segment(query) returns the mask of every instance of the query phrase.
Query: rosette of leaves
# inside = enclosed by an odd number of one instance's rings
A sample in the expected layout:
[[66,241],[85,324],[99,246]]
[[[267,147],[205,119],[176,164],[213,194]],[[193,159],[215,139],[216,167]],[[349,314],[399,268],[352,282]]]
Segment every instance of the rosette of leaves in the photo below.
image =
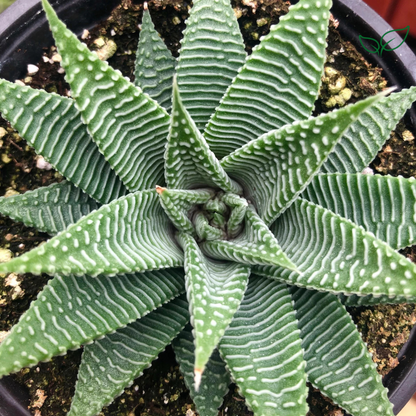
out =
[[395,125],[416,98],[416,87],[387,96],[390,90],[327,114],[311,117],[323,73],[330,1],[299,0],[247,58],[237,21],[228,0],[195,0],[187,23],[179,59],[175,61],[154,28],[148,10],[144,11],[134,84],[97,57],[64,26],[46,0],[42,2],[60,53],[73,100],[0,80],[0,111],[28,142],[66,177],[68,181],[0,200],[1,213],[51,234],[49,242],[0,266],[0,273],[49,273],[52,278],[0,347],[0,375],[8,374],[84,345],[75,395],[69,415],[94,415],[121,393],[171,341],[200,416],[215,415],[231,380],[238,385],[254,415],[306,415],[307,381],[353,415],[394,414],[369,353],[343,304],[415,301],[416,291],[416,266],[397,251],[416,242],[416,182],[412,179],[360,174],[371,161]]

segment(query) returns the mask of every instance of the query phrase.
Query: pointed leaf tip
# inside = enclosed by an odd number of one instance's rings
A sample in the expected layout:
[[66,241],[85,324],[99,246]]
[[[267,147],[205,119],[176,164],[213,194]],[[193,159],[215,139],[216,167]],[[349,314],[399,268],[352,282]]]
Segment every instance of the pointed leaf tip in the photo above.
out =
[[149,3],[145,2],[143,4],[143,10],[147,11],[148,9],[148,4]]
[[156,185],[156,191],[160,196],[165,190],[166,192],[166,188],[162,187],[158,185]]
[[198,392],[201,383],[202,375],[203,371],[199,369],[195,369],[194,371],[194,375],[195,391]]

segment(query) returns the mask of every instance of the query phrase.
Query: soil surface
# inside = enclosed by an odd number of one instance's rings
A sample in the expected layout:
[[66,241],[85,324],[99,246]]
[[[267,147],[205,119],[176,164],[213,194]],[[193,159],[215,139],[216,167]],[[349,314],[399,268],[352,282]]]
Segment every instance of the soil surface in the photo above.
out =
[[[100,414],[105,416],[159,415],[163,416],[196,415],[195,409],[174,357],[173,350],[169,346],[131,387]],[[320,97],[316,104],[315,113],[326,112],[378,92],[387,86],[381,70],[370,65],[352,45],[342,39],[336,30],[337,22],[331,20],[327,52],[328,57]],[[381,305],[376,307],[351,310],[352,315],[370,350],[381,374],[385,374],[397,364],[397,355],[416,320],[415,305]],[[81,349],[29,369],[24,369],[13,377],[27,386],[30,392],[32,413],[37,416],[62,416],[68,411],[76,380],[77,369],[81,355]],[[108,20],[83,35],[84,42],[108,60],[111,65],[133,80],[135,52],[137,46],[142,10],[142,1],[122,0]],[[12,195],[62,180],[61,175],[53,170],[48,170],[27,143],[0,117],[0,195]],[[0,280],[0,340],[16,322],[48,280],[48,276],[13,275]],[[289,3],[281,0],[236,0],[232,2],[249,52],[288,9]],[[413,135],[402,121],[371,166],[378,173],[410,177],[416,174],[415,142]],[[174,55],[178,56],[180,42],[191,2],[175,0],[155,0],[148,3],[157,29]],[[43,58],[37,65],[40,71],[20,81],[32,87],[68,96],[70,92],[59,63],[61,58],[53,46],[45,49]],[[7,250],[6,255],[14,256],[29,250],[46,240],[49,236],[0,216],[0,247]],[[218,415],[243,416],[252,415],[239,395],[236,386],[232,384]],[[311,388],[309,416],[341,416],[343,412],[315,390]],[[408,248],[404,253],[414,260],[416,251]]]

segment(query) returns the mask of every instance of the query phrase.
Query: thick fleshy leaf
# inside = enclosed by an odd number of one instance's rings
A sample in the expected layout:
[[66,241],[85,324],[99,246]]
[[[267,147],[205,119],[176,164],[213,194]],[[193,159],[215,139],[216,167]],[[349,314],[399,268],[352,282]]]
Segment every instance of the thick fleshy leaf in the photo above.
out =
[[238,196],[234,194],[229,193],[224,195],[222,199],[228,206],[232,208],[230,216],[227,223],[227,232],[230,238],[234,238],[238,235],[242,228],[246,214],[248,204],[247,200]]
[[249,267],[237,263],[225,262],[214,262],[203,255],[193,237],[185,233],[180,233],[179,239],[185,254],[185,264],[186,286],[191,318],[191,323],[194,329],[195,341],[195,381],[197,390],[206,364],[231,321],[242,300],[250,271]]
[[39,274],[43,273],[68,275],[68,274],[97,276],[99,274],[111,275],[181,266],[183,262],[183,254],[168,231],[170,222],[159,203],[156,191],[150,191],[140,191],[121,198],[84,217],[66,230],[39,247],[8,262],[0,264],[0,273],[14,272]]
[[0,79],[0,112],[29,144],[63,175],[89,195],[101,203],[107,203],[121,196],[126,194],[126,189],[99,151],[89,135],[86,127],[82,122],[80,113],[77,109],[74,100],[41,90],[37,90]]
[[217,416],[219,408],[223,402],[223,398],[228,391],[228,387],[231,383],[231,379],[224,362],[221,358],[217,350],[214,351],[206,365],[198,392],[194,388],[194,375],[195,349],[191,326],[187,325],[185,328],[173,342],[172,344],[174,351],[186,384],[190,392],[190,396],[195,404],[199,416]]
[[356,294],[364,296],[369,294],[412,297],[416,295],[416,265],[393,249],[386,243],[376,238],[361,227],[344,218],[306,200],[300,198],[273,224],[272,229],[278,240],[282,242],[282,248],[288,257],[294,260],[302,275],[279,267],[257,266],[253,268],[257,274],[285,281],[298,286],[337,293]]
[[315,177],[302,195],[306,199],[332,211],[341,216],[349,219],[372,233],[378,238],[386,242],[394,249],[400,249],[415,244],[416,240],[416,182],[414,178],[407,179],[399,177],[357,174],[320,174]]
[[366,109],[381,99],[384,94],[380,94],[333,112],[286,126],[278,130],[272,131],[251,142],[224,158],[221,163],[227,173],[231,176],[237,178],[244,187],[245,197],[254,201],[260,217],[269,225],[291,204],[319,170],[341,136],[343,131]]
[[5,341],[0,344],[0,376],[19,370],[23,367],[35,365],[40,361],[48,360],[54,356],[79,347],[132,322],[180,294],[184,291],[184,272],[179,269],[167,270],[124,275],[119,275],[113,278],[102,276],[94,278],[87,276],[76,277],[72,276],[57,276],[49,282],[17,324],[13,328]]
[[136,87],[105,62],[100,61],[96,53],[89,51],[86,45],[80,42],[57,17],[47,0],[42,1],[58,49],[62,56],[62,64],[66,72],[66,80],[70,84],[72,93],[90,134],[104,156],[129,190],[134,191],[152,188],[158,184],[163,184],[163,155],[170,119],[166,111],[146,94]]
[[179,88],[185,105],[201,132],[223,96],[227,88],[237,74],[238,69],[243,65],[246,57],[243,40],[240,32],[238,23],[229,0],[218,0],[214,3],[210,0],[194,0],[190,15],[186,23],[187,27],[184,32],[177,71]]
[[176,64],[176,60],[172,55],[154,27],[146,2],[144,8],[140,36],[136,57],[135,72],[135,85],[139,87],[153,99],[156,101],[169,112],[171,108],[172,84]]
[[381,304],[393,304],[412,303],[416,303],[416,296],[405,297],[403,296],[397,296],[393,297],[385,295],[381,296],[372,296],[374,295],[361,296],[353,295],[347,296],[343,294],[339,294],[338,296],[342,303],[346,306],[358,307],[359,306],[367,306]]
[[384,98],[360,115],[360,116],[349,128],[343,135],[341,139],[320,170],[326,172],[353,173],[360,172],[369,165],[390,135],[390,131],[393,130],[406,111],[416,99],[416,87],[412,87]]
[[[234,80],[209,123],[204,133],[211,148],[218,157],[222,158],[250,141],[269,131],[280,128],[297,120],[307,119],[311,114],[319,91],[324,63],[326,59],[325,51],[329,11],[332,4],[332,0],[325,0],[313,2],[309,0],[301,0],[291,8],[288,14],[281,17],[278,25],[272,27],[269,33],[253,51],[241,71]],[[309,35],[305,37],[305,28]]]
[[184,327],[189,319],[186,300],[184,296],[173,300],[140,319],[94,343],[85,347],[78,375],[75,393],[68,416],[93,416],[99,413],[102,407],[109,404],[147,368],[158,355]]
[[302,289],[296,289],[292,292],[295,303],[296,315],[301,332],[302,344],[309,382],[354,416],[366,416],[370,415],[393,416],[392,406],[387,397],[387,390],[383,385],[369,352],[349,314],[336,296],[328,293],[323,293]]
[[74,223],[84,216],[99,208],[100,205],[93,199],[69,182],[63,181],[63,182],[44,187],[39,188],[33,191],[29,191],[24,194],[0,198],[0,213],[8,216],[16,221],[23,222],[26,226],[33,227],[40,231],[55,234],[66,229],[69,225]]
[[300,334],[292,305],[292,301],[286,285],[263,277],[251,276],[245,297],[231,324],[225,333],[220,343],[219,350],[233,378],[238,385],[248,404],[253,411],[255,415],[270,416],[298,416],[307,414],[306,395],[307,397],[305,366],[301,344]]
[[173,102],[171,123],[165,157],[165,175],[167,184],[169,188],[186,189],[208,186],[213,187],[218,187],[227,192],[242,193],[242,189],[240,185],[233,180],[229,178],[214,154],[210,149],[205,139],[199,131],[182,102],[176,82],[174,82],[173,89]]
[[278,265],[292,270],[296,270],[296,265],[285,255],[273,234],[254,210],[252,206],[249,206],[245,214],[245,225],[243,233],[233,240],[219,240],[207,241],[201,244],[201,248],[208,256],[219,259],[233,261],[253,265],[263,264],[268,265]]
[[192,206],[206,203],[213,195],[213,191],[209,190],[184,190],[168,189],[156,186],[156,190],[160,197],[160,202],[166,214],[172,222],[176,229],[191,234],[195,233],[193,225],[188,214]]

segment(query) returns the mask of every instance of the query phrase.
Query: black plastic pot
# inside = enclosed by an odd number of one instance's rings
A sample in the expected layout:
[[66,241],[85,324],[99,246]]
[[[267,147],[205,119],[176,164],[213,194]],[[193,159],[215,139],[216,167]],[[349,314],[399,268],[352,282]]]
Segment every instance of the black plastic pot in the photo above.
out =
[[[19,0],[0,15],[0,77],[13,81],[25,75],[27,64],[39,62],[42,52],[41,47],[52,45],[53,41],[44,15],[41,11],[40,0]],[[365,57],[369,61],[384,69],[383,74],[389,82],[400,90],[416,84],[416,57],[407,45],[402,45],[399,49],[384,53],[382,57],[366,52],[359,42],[359,35],[380,39],[385,32],[392,29],[380,16],[360,0],[334,0],[332,12],[340,23],[339,30],[345,39],[350,40]],[[416,326],[408,341],[402,349],[399,356],[400,364],[384,378],[384,383],[389,389],[389,398],[393,402],[395,415],[400,411],[416,391]],[[120,0],[52,0],[51,3],[59,15],[75,33],[80,34],[82,30],[91,28],[107,17]],[[0,381],[0,416],[31,416],[27,409],[27,398],[18,386],[9,378],[6,377]],[[416,104],[407,115],[409,122],[416,131]]]

